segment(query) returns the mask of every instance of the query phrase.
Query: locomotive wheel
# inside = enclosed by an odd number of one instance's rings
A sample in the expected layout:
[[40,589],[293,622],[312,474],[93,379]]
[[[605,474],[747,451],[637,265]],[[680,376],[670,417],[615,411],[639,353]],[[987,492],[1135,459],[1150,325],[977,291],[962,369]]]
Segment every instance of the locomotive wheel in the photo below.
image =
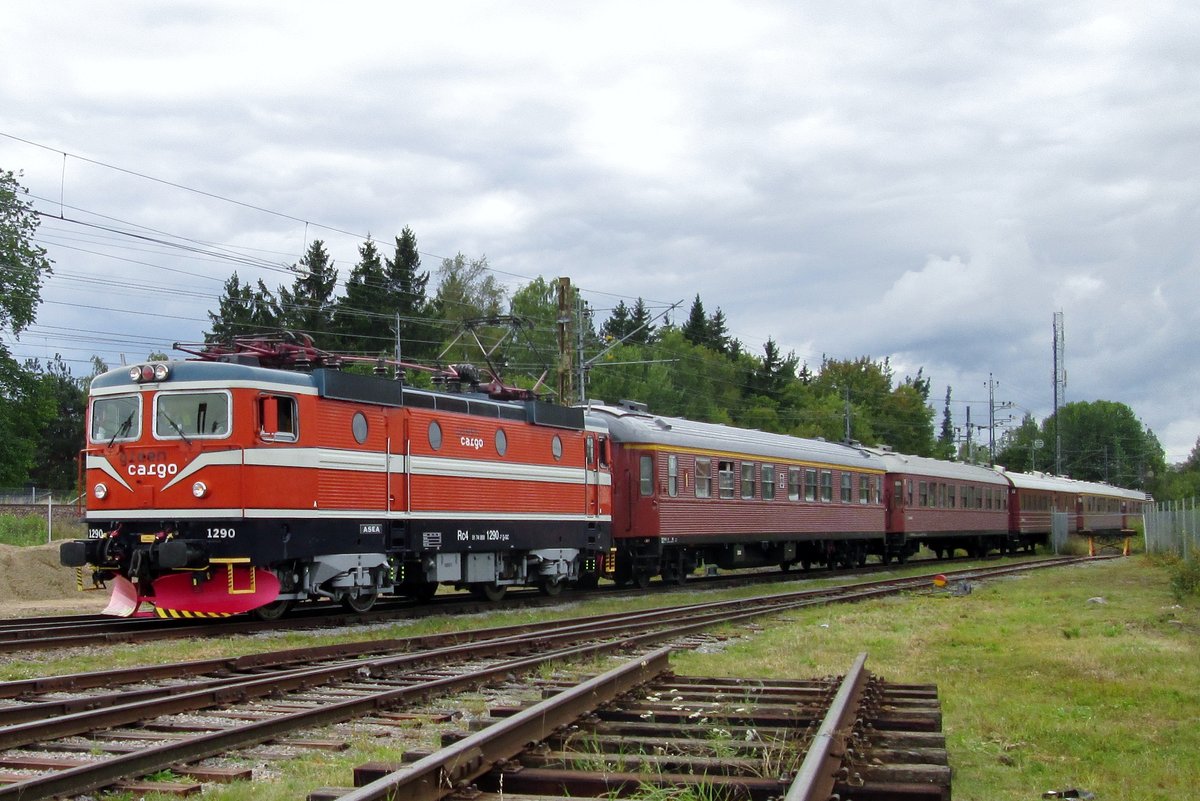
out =
[[539,584],[539,589],[542,594],[549,597],[556,597],[561,594],[565,584],[564,580],[560,578],[542,580]]
[[281,599],[252,610],[250,614],[256,618],[263,621],[272,621],[277,620],[289,611],[293,602],[289,599]]
[[370,610],[374,605],[378,598],[378,594],[373,592],[356,595],[348,593],[344,594],[338,599],[342,606],[351,611],[357,613],[364,613]]
[[640,589],[645,589],[649,586],[652,576],[648,571],[638,570],[634,572],[633,579],[634,585]]

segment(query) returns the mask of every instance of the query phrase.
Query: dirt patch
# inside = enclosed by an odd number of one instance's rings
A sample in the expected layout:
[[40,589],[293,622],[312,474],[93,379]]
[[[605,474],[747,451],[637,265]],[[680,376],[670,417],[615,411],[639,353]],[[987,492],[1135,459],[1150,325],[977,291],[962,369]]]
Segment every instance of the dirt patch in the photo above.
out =
[[12,617],[43,614],[96,613],[107,604],[108,595],[107,591],[77,591],[75,570],[59,565],[59,542],[45,545],[22,547],[0,544],[0,617]]

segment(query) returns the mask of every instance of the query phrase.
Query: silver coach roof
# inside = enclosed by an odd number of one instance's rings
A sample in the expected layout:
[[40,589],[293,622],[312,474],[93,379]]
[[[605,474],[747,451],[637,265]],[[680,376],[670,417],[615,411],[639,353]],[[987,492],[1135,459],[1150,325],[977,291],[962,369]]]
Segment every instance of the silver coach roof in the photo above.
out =
[[605,405],[589,405],[589,412],[606,417],[612,438],[617,442],[652,444],[693,450],[722,452],[771,460],[789,460],[884,472],[884,463],[879,457],[863,450],[821,440],[801,438],[718,424],[704,423]]
[[958,462],[952,462],[926,457],[914,456],[877,448],[863,448],[881,457],[888,473],[907,473],[941,479],[980,482],[1008,487],[1008,481],[991,469],[977,465]]
[[1079,494],[1101,495],[1143,501],[1148,500],[1145,492],[1118,487],[1097,482],[1090,482],[1042,473],[1026,473],[1010,472],[998,467],[997,472],[1005,477],[1018,489],[1034,489]]

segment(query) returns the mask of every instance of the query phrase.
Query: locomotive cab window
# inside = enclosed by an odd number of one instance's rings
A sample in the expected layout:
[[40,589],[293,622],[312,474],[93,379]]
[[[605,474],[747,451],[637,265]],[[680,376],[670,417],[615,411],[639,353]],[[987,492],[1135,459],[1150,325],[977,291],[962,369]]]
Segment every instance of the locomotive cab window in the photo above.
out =
[[137,395],[97,398],[92,402],[90,436],[93,443],[103,444],[119,441],[137,440],[141,433],[141,397]]
[[264,395],[258,399],[259,435],[264,441],[295,441],[298,437],[296,400],[289,396]]
[[154,436],[159,439],[222,438],[230,434],[230,397],[228,392],[181,392],[177,393],[159,393],[154,400]]

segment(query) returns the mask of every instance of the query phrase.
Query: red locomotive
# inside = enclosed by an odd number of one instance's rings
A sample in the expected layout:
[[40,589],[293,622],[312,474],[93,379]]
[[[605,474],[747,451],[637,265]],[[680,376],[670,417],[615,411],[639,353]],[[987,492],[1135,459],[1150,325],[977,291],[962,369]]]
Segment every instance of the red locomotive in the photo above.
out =
[[[111,614],[132,614],[147,602],[162,616],[214,616],[254,610],[263,618],[282,614],[295,601],[326,598],[356,610],[367,610],[382,593],[429,597],[444,582],[496,599],[511,585],[534,585],[553,595],[567,582],[595,582],[610,546],[611,492],[604,431],[589,429],[582,411],[536,401],[502,399],[522,394],[502,387],[457,393],[422,391],[395,381],[339,371],[307,343],[260,343],[202,351],[200,360],[156,362],[110,371],[92,381],[85,462],[89,539],[62,544],[60,559],[65,566],[95,566],[97,578],[115,583]],[[468,370],[448,372],[451,381],[467,380]],[[308,363],[312,370],[279,369]]]

